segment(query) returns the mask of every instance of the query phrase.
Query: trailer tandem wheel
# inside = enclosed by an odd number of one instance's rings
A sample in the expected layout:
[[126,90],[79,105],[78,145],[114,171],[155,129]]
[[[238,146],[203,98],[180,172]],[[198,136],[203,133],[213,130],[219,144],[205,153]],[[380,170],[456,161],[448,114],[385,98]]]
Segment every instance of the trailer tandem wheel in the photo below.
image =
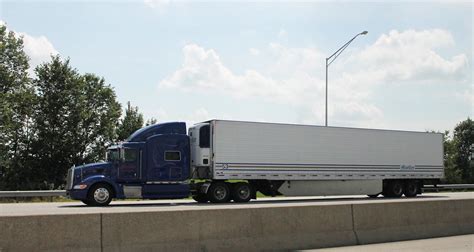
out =
[[416,197],[417,194],[419,190],[417,181],[413,180],[407,180],[404,184],[403,192],[406,197]]
[[403,190],[404,186],[401,180],[390,180],[385,186],[384,184],[383,193],[384,197],[399,198],[403,195]]

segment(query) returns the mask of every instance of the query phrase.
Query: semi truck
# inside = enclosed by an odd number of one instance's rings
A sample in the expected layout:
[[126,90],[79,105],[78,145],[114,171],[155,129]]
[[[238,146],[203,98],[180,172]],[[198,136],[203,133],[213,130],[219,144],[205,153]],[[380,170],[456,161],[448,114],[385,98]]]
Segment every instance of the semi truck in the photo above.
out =
[[258,192],[267,196],[285,195],[290,196],[367,195],[374,198],[381,194],[386,197],[414,197],[422,192],[423,184],[436,184],[444,176],[443,157],[443,135],[438,133],[303,125],[222,120],[211,120],[193,125],[187,130],[184,122],[160,123],[142,128],[130,135],[125,141],[108,148],[104,162],[73,166],[67,172],[66,190],[72,199],[80,200],[87,205],[102,206],[108,205],[112,199],[138,198],[143,199],[173,199],[190,197],[201,203],[247,202],[256,198]]

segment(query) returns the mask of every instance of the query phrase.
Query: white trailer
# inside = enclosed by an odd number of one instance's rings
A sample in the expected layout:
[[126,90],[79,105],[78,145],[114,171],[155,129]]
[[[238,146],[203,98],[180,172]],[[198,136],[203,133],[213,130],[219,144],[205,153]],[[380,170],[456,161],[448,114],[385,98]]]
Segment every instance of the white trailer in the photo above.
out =
[[208,181],[196,184],[195,199],[202,201],[222,202],[231,200],[238,201],[247,201],[249,192],[253,198],[258,190],[265,195],[355,195],[366,194],[370,196],[381,194],[390,197],[399,197],[403,195],[413,197],[421,193],[422,184],[435,183],[444,176],[443,159],[443,135],[438,133],[369,129],[334,127],[218,120],[213,120],[194,125],[189,130],[191,142],[191,170],[194,179],[204,179]]

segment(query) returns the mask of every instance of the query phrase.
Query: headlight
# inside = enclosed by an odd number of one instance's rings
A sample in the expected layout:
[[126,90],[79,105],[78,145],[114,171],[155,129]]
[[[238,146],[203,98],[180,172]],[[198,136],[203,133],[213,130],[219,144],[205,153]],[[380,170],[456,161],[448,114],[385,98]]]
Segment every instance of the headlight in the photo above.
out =
[[72,188],[75,189],[82,190],[88,187],[87,186],[86,184],[78,184],[80,185],[76,185]]
[[69,169],[68,170],[66,181],[66,190],[68,190],[72,189],[72,187],[74,179],[74,166]]

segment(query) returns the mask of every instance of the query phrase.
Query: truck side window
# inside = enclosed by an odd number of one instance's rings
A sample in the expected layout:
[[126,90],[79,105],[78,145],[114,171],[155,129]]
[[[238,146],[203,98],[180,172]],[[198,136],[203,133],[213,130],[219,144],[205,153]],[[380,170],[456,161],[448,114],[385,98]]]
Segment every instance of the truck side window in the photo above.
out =
[[204,125],[206,126],[201,127],[199,133],[199,147],[204,148],[209,148],[210,146],[210,126],[208,125]]
[[106,158],[108,162],[113,162],[117,160],[119,160],[119,150],[117,149],[109,149],[106,154]]
[[180,161],[181,159],[181,153],[178,151],[165,151],[165,153],[164,157],[165,161]]
[[137,158],[137,150],[135,149],[125,149],[124,152],[124,156],[125,162],[135,162]]

